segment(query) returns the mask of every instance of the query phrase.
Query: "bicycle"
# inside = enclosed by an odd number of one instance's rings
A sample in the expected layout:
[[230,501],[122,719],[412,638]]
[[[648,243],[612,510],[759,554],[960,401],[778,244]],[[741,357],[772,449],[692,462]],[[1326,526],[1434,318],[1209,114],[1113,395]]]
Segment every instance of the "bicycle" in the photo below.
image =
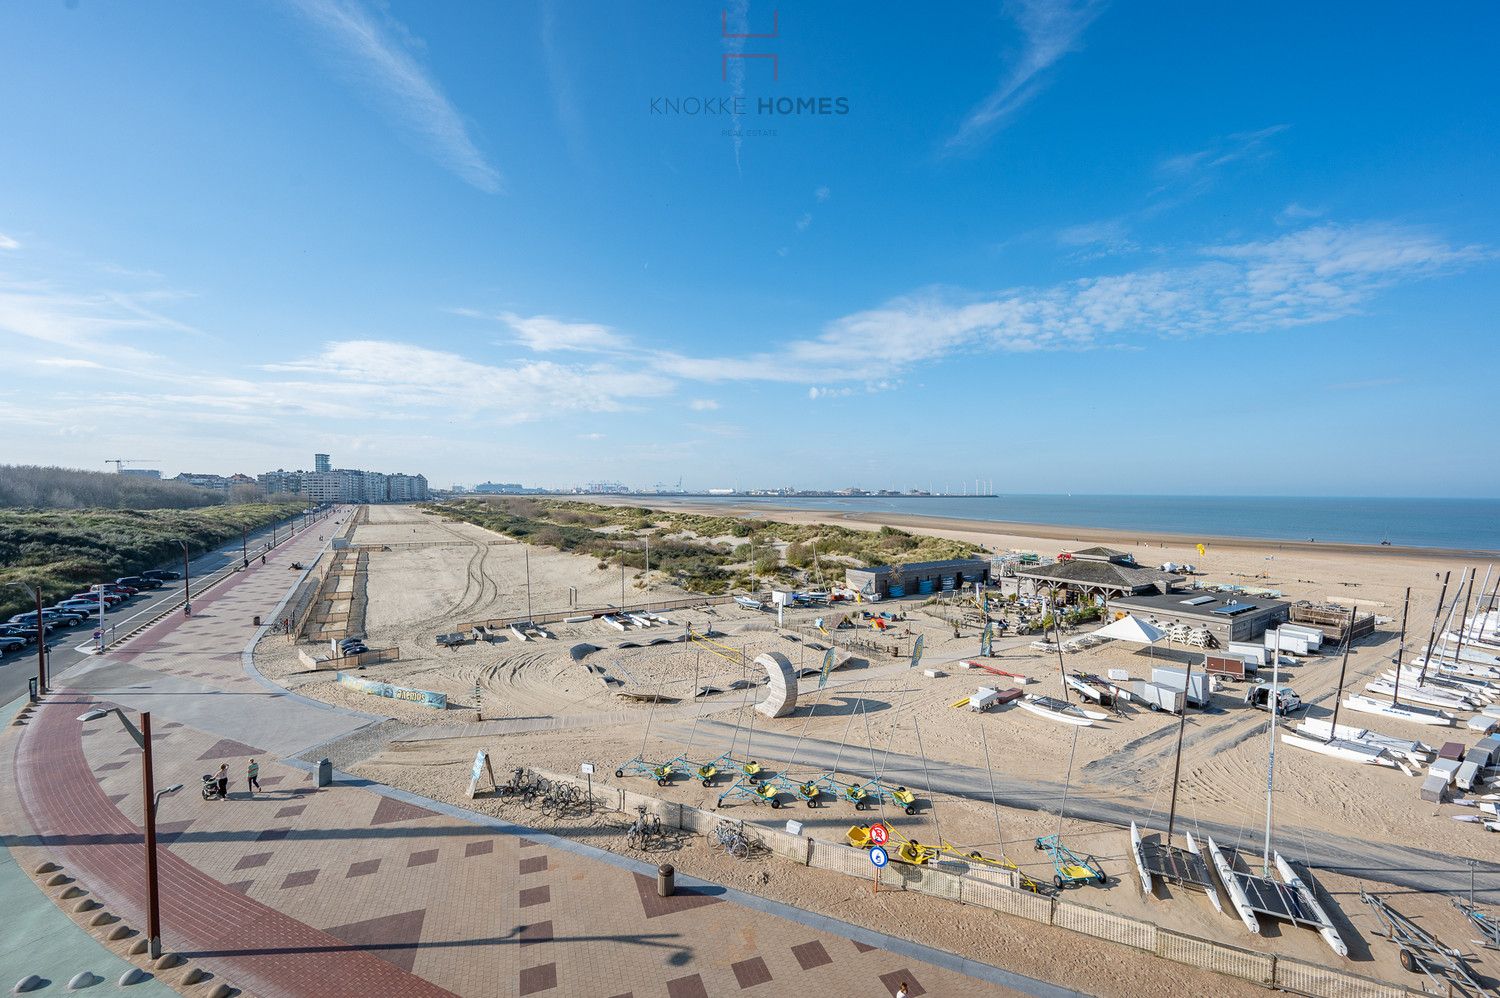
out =
[[658,815],[647,815],[645,805],[637,805],[638,817],[627,830],[627,842],[631,848],[644,849],[654,839],[660,839],[663,835],[661,820]]
[[741,860],[748,858],[750,851],[750,842],[743,833],[743,822],[733,823],[722,821],[715,830],[715,840],[718,845],[722,846],[729,855],[736,859]]

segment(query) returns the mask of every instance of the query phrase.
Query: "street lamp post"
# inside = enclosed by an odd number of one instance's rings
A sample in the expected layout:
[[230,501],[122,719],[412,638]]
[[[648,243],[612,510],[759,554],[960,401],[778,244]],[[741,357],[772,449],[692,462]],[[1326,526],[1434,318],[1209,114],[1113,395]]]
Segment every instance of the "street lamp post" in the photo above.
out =
[[179,544],[182,548],[183,554],[184,614],[190,616],[191,612],[190,593],[190,577],[189,554],[187,542],[179,540]]
[[154,773],[150,713],[146,711],[141,712],[139,731],[118,707],[109,710],[97,709],[91,710],[78,717],[79,722],[98,720],[113,712],[143,752],[142,763],[143,812],[146,873],[148,890],[147,905],[147,931],[149,956],[154,959],[161,956],[161,937],[156,825],[157,808],[162,797],[174,794],[182,789],[182,784],[172,785],[157,793],[154,788]]
[[36,619],[37,671],[38,695],[47,694],[46,655],[45,627],[42,615],[42,598],[40,585],[34,588],[23,582],[16,581],[7,584],[22,588],[30,593],[34,598]]
[[242,528],[242,567],[248,567],[248,528]]

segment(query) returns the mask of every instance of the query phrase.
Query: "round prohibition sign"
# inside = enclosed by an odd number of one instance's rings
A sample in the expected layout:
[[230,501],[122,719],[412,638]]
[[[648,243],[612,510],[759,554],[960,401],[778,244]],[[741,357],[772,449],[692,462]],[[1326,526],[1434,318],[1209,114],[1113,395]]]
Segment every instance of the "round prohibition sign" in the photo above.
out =
[[869,840],[876,845],[883,846],[888,842],[888,830],[884,824],[878,822],[871,825],[869,833]]

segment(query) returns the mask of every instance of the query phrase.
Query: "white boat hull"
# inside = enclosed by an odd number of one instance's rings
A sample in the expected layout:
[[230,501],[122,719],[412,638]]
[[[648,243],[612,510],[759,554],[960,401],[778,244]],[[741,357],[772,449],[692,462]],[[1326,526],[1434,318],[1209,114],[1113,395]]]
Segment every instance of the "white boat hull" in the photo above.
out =
[[1365,690],[1379,696],[1399,696],[1409,701],[1446,710],[1464,711],[1473,709],[1467,700],[1421,687],[1413,687],[1403,682],[1398,695],[1395,685],[1390,681],[1381,680],[1365,684]]
[[1143,845],[1136,822],[1132,821],[1130,828],[1132,850],[1143,893],[1147,895],[1153,895],[1153,883],[1145,864]]
[[[1398,704],[1394,705],[1387,699],[1380,699],[1359,695],[1353,695],[1344,700],[1344,706],[1352,710],[1364,713],[1375,714],[1422,725],[1450,727],[1455,724],[1455,718],[1444,711],[1412,707]],[[1500,717],[1500,712],[1494,716]]]
[[1285,744],[1341,760],[1363,765],[1377,765],[1396,769],[1395,761],[1387,757],[1384,750],[1352,741],[1337,739],[1326,742],[1292,733],[1282,732],[1281,741]]
[[[1221,914],[1225,913],[1217,891],[1213,888],[1212,884],[1205,885],[1207,897],[1215,908]],[[1202,854],[1198,845],[1192,834],[1188,832],[1186,836],[1189,852],[1202,858]]]
[[1322,924],[1319,933],[1337,956],[1344,957],[1348,956],[1348,948],[1333,925],[1332,921],[1318,902],[1311,888],[1302,881],[1280,854],[1273,852],[1274,862],[1284,881],[1298,893],[1307,909],[1313,913]]
[[529,640],[527,633],[522,629],[515,625],[511,625],[509,629],[512,635],[518,640],[524,642]]
[[1038,716],[1076,726],[1092,726],[1093,720],[1085,716],[1060,713],[1025,699],[1015,701],[1018,706]]
[[1259,925],[1257,915],[1251,908],[1247,897],[1235,878],[1231,867],[1210,835],[1207,840],[1210,858],[1227,895],[1246,928],[1253,934],[1259,935]]

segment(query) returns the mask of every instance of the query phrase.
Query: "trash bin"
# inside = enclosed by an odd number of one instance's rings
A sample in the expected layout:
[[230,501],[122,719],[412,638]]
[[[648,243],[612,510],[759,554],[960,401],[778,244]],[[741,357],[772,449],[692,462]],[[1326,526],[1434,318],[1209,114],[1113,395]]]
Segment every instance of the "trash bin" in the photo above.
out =
[[322,787],[329,786],[332,781],[332,762],[326,757],[319,760],[317,767],[317,786]]
[[663,864],[658,867],[657,892],[659,897],[671,897],[675,891],[675,868],[670,864]]
[[253,626],[257,627],[261,627],[261,616],[256,614],[253,618]]
[[34,704],[38,699],[38,682],[36,677],[30,677],[28,680],[29,694],[29,701]]

